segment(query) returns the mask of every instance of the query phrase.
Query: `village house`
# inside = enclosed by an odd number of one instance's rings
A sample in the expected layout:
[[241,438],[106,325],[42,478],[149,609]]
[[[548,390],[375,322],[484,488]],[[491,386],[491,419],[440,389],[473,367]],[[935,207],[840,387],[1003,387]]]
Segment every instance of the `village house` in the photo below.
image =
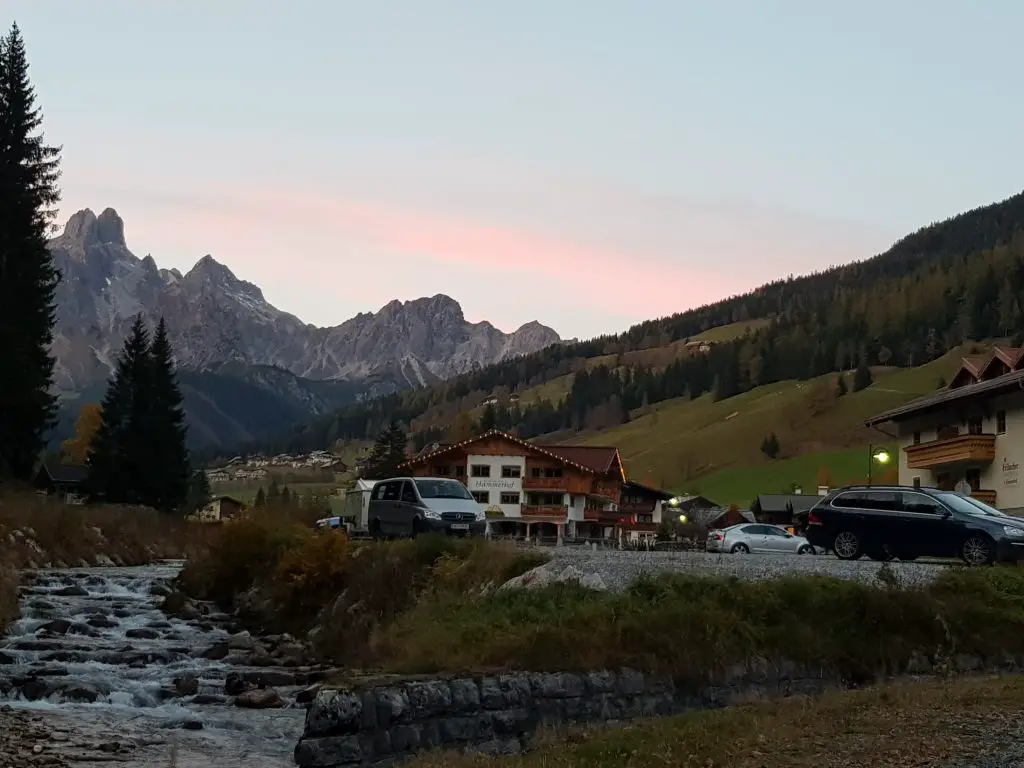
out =
[[246,510],[246,505],[231,496],[216,496],[209,500],[203,507],[187,516],[187,519],[203,523],[219,523],[239,517]]
[[[413,476],[451,477],[460,480],[484,508],[491,522],[492,534],[560,539],[567,538],[617,538],[621,531],[632,528],[637,534],[652,534],[660,520],[661,503],[670,495],[635,483],[628,483],[619,453],[614,447],[536,445],[499,430],[493,431],[416,456],[402,467]],[[628,507],[619,509],[625,492]]]
[[989,355],[964,358],[959,369],[948,386],[935,393],[882,413],[865,422],[899,443],[898,472],[900,485],[957,490],[1010,514],[1024,514],[1024,487],[1021,483],[1020,468],[1024,461],[1024,349],[997,345]]
[[64,464],[51,460],[47,460],[42,463],[34,479],[33,486],[39,492],[54,497],[63,503],[74,504],[82,504],[86,496],[85,487],[89,469],[85,466]]

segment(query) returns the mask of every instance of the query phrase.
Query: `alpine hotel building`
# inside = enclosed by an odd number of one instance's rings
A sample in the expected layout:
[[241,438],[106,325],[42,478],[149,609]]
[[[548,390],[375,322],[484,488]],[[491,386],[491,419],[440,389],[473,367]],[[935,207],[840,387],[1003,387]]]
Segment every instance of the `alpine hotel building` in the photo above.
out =
[[631,539],[652,537],[661,521],[662,504],[672,495],[628,480],[618,450],[613,447],[536,445],[499,430],[491,431],[456,444],[438,446],[421,454],[402,466],[411,476],[450,477],[460,480],[487,512],[492,534],[533,537],[615,539],[623,532]]

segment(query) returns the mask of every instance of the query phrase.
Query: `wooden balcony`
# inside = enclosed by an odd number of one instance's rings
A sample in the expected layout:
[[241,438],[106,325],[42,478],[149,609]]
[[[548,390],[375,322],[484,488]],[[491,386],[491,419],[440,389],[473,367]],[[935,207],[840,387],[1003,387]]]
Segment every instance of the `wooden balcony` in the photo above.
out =
[[927,469],[958,464],[978,464],[991,463],[995,458],[995,435],[987,434],[973,435],[969,434],[912,445],[905,448],[909,469]]
[[521,509],[522,518],[537,517],[549,518],[554,517],[567,518],[567,509],[563,506],[532,506],[524,505]]
[[996,506],[997,492],[993,490],[972,490],[970,495],[979,501],[994,507]]

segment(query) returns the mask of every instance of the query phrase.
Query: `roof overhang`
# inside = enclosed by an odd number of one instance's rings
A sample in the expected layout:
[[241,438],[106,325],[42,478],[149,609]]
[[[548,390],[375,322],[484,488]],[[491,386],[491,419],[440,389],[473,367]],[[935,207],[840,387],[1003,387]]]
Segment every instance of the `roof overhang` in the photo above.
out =
[[887,422],[900,422],[912,418],[941,410],[945,407],[974,400],[980,398],[989,398],[1024,389],[1024,371],[1014,371],[994,379],[951,389],[943,390],[935,394],[920,398],[904,405],[884,412],[864,422],[866,426],[871,427]]
[[464,450],[466,446],[491,437],[497,437],[519,446],[535,454],[554,460],[583,472],[594,475],[602,474],[592,468],[566,458],[527,441],[521,439],[501,430],[493,429],[487,432],[423,455],[414,458],[399,465],[398,469],[405,469],[422,464],[431,459],[455,450]]

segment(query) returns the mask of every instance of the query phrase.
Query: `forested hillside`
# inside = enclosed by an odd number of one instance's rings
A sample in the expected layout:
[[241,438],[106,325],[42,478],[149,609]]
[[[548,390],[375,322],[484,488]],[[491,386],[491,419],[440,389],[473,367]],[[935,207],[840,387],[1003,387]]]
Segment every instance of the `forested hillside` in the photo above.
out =
[[[625,421],[633,409],[684,395],[695,397],[709,392],[720,401],[773,381],[808,378],[869,365],[914,366],[936,359],[965,340],[1018,335],[1024,329],[1021,300],[1024,289],[1024,192],[1002,202],[968,212],[908,235],[880,256],[806,276],[773,282],[749,293],[658,320],[644,322],[619,335],[563,345],[457,377],[437,387],[398,394],[341,409],[270,444],[248,445],[249,450],[309,450],[340,440],[370,438],[392,419],[411,425],[415,444],[491,425],[516,428],[522,437]],[[490,395],[520,392],[574,373],[566,397],[485,407],[477,424],[458,417]],[[689,352],[681,342],[715,327],[757,319],[741,337],[715,344],[704,354]],[[635,351],[659,348],[679,350],[668,363],[629,362]],[[602,365],[587,365],[586,360],[601,357]]]

